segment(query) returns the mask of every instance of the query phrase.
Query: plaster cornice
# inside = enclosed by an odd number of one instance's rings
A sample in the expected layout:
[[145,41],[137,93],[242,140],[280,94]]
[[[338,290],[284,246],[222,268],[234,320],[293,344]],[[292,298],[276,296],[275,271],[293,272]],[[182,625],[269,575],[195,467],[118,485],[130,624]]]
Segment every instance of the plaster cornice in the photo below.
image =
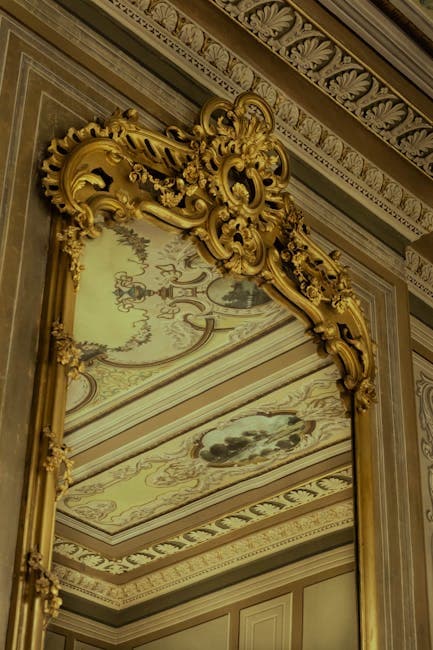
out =
[[411,315],[410,319],[411,335],[414,341],[421,344],[426,347],[433,352],[433,330],[415,317]]
[[419,253],[409,246],[406,252],[406,274],[409,290],[423,300],[424,302],[433,307],[433,264]]
[[67,565],[69,559],[81,564],[83,573],[88,567],[105,574],[106,580],[111,576],[126,574],[140,567],[148,566],[165,557],[173,558],[189,549],[198,548],[211,540],[220,539],[222,542],[225,536],[236,530],[247,530],[249,526],[265,520],[269,521],[277,514],[286,513],[295,508],[305,504],[317,505],[320,500],[350,488],[352,484],[352,471],[350,466],[332,471],[272,496],[266,499],[225,515],[174,537],[162,541],[119,558],[110,558],[85,546],[61,537],[56,537],[53,549],[58,561]]
[[389,19],[376,7],[368,0],[358,0],[350,3],[345,0],[319,0],[320,3],[336,16],[383,56],[425,93],[433,99],[433,73],[431,57],[412,39],[403,32],[394,22]]
[[115,585],[105,580],[93,578],[80,571],[58,564],[54,564],[54,571],[59,578],[63,590],[119,611],[131,606],[188,586],[194,583],[275,553],[336,531],[347,529],[353,526],[353,503],[350,499],[298,517],[233,541],[229,543],[180,561],[171,566],[164,567],[124,585]]
[[133,3],[126,0],[88,0],[95,8],[106,13],[116,22],[133,32],[136,37],[150,45],[163,55],[183,69],[192,77],[211,92],[221,96],[234,97],[244,90],[252,90],[265,98],[272,106],[277,116],[277,131],[288,150],[346,190],[372,209],[385,221],[412,242],[433,229],[433,210],[380,169],[301,107],[222,43],[213,38],[186,14],[180,11],[169,2],[157,0],[137,0]]
[[[176,606],[170,610],[170,621],[172,625],[179,624],[220,608],[238,604],[244,599],[255,593],[263,594],[270,590],[283,588],[295,581],[302,580],[353,562],[354,558],[354,552],[353,545],[346,545],[285,566],[227,587],[188,602]],[[55,625],[75,633],[87,635],[102,642],[118,644],[129,641],[135,641],[141,634],[151,634],[167,628],[167,612],[163,611],[117,628],[98,622],[63,609],[61,609]]]
[[265,46],[363,124],[428,176],[433,178],[433,122],[346,48],[328,33],[290,0],[271,0],[265,3],[261,0],[252,0],[246,4],[240,0],[210,0],[213,4],[220,8]]

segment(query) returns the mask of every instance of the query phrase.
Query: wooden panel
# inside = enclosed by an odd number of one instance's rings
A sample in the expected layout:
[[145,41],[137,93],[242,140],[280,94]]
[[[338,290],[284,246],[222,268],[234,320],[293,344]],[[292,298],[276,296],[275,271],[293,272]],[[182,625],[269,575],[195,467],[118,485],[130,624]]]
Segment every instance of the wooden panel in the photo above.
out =
[[204,650],[228,650],[229,628],[229,616],[226,615],[162,638],[145,644],[133,649],[135,650]]
[[303,643],[303,650],[353,650],[358,650],[358,628],[356,610],[356,586],[354,572],[349,572],[309,586],[304,589]]
[[75,641],[74,648],[74,650],[100,650],[100,646],[95,646],[79,641]]
[[292,594],[286,594],[284,596],[272,599],[244,609],[240,613],[240,627],[239,650],[290,650],[291,646],[292,608]]

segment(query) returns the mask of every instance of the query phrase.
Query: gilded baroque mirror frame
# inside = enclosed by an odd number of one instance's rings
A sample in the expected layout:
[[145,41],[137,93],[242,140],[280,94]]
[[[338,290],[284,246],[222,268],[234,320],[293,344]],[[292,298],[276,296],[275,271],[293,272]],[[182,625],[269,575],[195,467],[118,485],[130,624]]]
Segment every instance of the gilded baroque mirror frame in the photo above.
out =
[[50,572],[56,503],[71,482],[71,466],[63,440],[67,378],[76,377],[82,369],[79,351],[72,338],[75,296],[80,283],[80,257],[86,238],[99,237],[103,220],[125,221],[142,218],[192,238],[205,259],[223,272],[254,279],[269,295],[302,318],[321,351],[332,356],[341,373],[340,388],[353,422],[356,469],[356,499],[361,649],[377,648],[377,607],[375,579],[374,511],[371,479],[372,455],[369,407],[374,399],[374,361],[373,346],[362,309],[336,251],[327,256],[311,239],[309,231],[286,189],[289,179],[289,158],[274,133],[274,118],[265,100],[246,92],[233,103],[215,98],[203,107],[199,121],[188,133],[172,126],[162,135],[140,127],[135,111],[117,112],[104,123],[91,123],[79,130],[71,128],[63,139],[53,140],[43,167],[44,191],[63,218],[53,219],[51,250],[40,353],[27,497],[20,543],[21,551],[8,647],[18,650],[41,649],[47,622],[56,615],[61,604],[58,579]]

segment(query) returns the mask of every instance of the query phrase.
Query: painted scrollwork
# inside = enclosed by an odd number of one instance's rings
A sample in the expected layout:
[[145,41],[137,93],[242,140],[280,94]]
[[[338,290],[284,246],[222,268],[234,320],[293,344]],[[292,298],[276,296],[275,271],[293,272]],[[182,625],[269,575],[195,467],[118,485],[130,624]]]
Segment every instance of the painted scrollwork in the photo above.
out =
[[59,500],[66,493],[73,481],[72,476],[73,461],[68,456],[70,449],[66,444],[58,444],[57,437],[50,427],[46,427],[42,430],[44,435],[48,440],[48,453],[43,465],[47,472],[58,472],[63,465],[63,472],[58,483],[56,490],[56,500]]
[[[206,260],[217,265],[223,272],[253,278],[273,297],[294,308],[304,316],[312,334],[327,353],[331,354],[340,366],[345,394],[354,394],[357,411],[365,411],[374,398],[374,369],[373,348],[360,304],[351,287],[346,268],[340,263],[338,253],[325,254],[312,240],[302,215],[285,189],[289,180],[288,155],[274,133],[274,117],[266,101],[251,93],[243,93],[233,104],[226,100],[212,99],[202,109],[199,122],[188,132],[171,126],[163,136],[142,128],[134,111],[117,112],[103,124],[91,123],[80,130],[70,129],[63,140],[53,140],[50,149],[51,156],[43,164],[45,192],[60,211],[69,215],[74,241],[100,235],[102,220],[120,221],[147,218],[178,232],[185,232],[194,239]],[[70,364],[70,346],[60,362],[77,372],[79,362]],[[78,270],[80,264],[74,247],[73,269]]]
[[35,590],[37,595],[43,600],[44,628],[46,628],[50,621],[58,616],[60,608],[62,604],[62,599],[59,595],[60,587],[60,582],[58,577],[43,566],[43,555],[35,549],[28,554],[27,561],[27,566],[30,574],[33,574],[35,578]]

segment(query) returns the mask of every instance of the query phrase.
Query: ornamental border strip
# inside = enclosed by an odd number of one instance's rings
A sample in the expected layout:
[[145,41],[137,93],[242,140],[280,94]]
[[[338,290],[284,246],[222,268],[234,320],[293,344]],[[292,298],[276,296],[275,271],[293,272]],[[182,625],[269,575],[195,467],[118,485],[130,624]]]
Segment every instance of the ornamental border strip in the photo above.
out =
[[260,521],[271,518],[276,514],[288,511],[305,504],[310,503],[340,492],[352,486],[352,474],[351,467],[343,467],[337,471],[333,471],[280,493],[231,513],[223,515],[219,518],[177,536],[116,559],[108,558],[96,551],[72,541],[57,536],[54,543],[54,552],[58,555],[75,561],[92,569],[113,575],[121,575],[143,566],[147,566],[155,561],[201,545],[209,540],[223,537],[233,531],[245,528]]
[[117,609],[123,609],[137,603],[156,598],[165,593],[188,586],[197,581],[205,579],[234,567],[239,567],[261,557],[296,546],[327,534],[353,526],[353,504],[350,499],[299,516],[265,530],[256,532],[226,544],[180,561],[174,565],[162,567],[137,579],[121,585],[114,584],[101,577],[92,577],[85,573],[58,563],[53,565],[54,572],[60,581],[62,589],[86,599]]
[[306,13],[302,11],[290,0],[271,0],[265,3],[261,0],[209,0],[216,6],[236,21],[255,38],[364,125],[429,177],[433,178],[433,123],[360,60],[323,30]]

